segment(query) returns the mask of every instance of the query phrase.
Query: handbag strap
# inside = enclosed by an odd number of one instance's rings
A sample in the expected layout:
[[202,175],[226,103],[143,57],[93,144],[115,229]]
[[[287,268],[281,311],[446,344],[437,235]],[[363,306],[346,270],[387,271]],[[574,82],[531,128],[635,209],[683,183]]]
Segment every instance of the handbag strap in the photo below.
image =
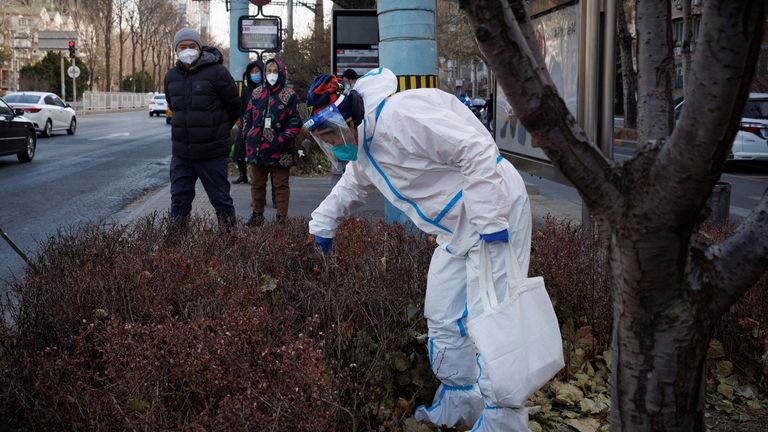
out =
[[484,311],[489,311],[498,304],[498,300],[493,280],[493,271],[489,252],[485,241],[480,241],[478,275],[478,279],[480,295]]
[[[480,241],[480,247],[478,277],[479,281],[480,295],[484,310],[489,310],[498,304],[498,299],[493,280],[493,273],[490,255],[486,241]],[[506,271],[507,295],[512,296],[515,291],[528,276],[523,274],[513,248],[512,244],[506,242],[505,247],[506,251],[505,255]]]
[[527,279],[527,274],[523,274],[522,270],[520,267],[519,262],[515,253],[514,248],[511,243],[507,243],[505,248],[509,251],[505,255],[507,275],[510,281],[522,281]]

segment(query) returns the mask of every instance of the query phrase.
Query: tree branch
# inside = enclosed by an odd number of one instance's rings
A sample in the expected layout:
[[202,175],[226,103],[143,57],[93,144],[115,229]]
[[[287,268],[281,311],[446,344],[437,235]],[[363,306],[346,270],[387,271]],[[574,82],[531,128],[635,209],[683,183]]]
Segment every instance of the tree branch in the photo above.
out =
[[673,126],[672,89],[672,73],[674,69],[674,60],[672,56],[671,19],[671,8],[669,2],[659,1],[643,1],[637,3],[636,21],[638,44],[638,139],[640,143],[667,138],[672,130]]
[[700,32],[689,78],[690,86],[685,106],[679,121],[667,145],[662,148],[650,177],[659,179],[656,195],[662,200],[660,208],[676,208],[674,212],[659,212],[658,217],[669,218],[665,222],[678,226],[688,224],[696,218],[724,167],[726,156],[730,150],[739,124],[754,72],[760,49],[766,9],[763,0],[738,1],[720,0],[710,0],[702,3],[703,13],[701,28],[708,30]]
[[[532,49],[538,49],[538,44],[530,45],[535,38],[522,1],[511,1],[509,5],[504,0],[460,0],[460,7],[467,12],[474,29],[480,47],[497,77],[498,81],[519,118],[536,139],[537,146],[541,147],[550,159],[579,190],[586,203],[595,211],[605,213],[612,209],[614,204],[620,200],[618,171],[614,162],[606,158],[589,140],[577,123],[558,94],[544,65],[541,54],[535,55]],[[514,18],[513,11],[520,15],[520,23]]]
[[701,280],[711,296],[710,309],[718,316],[725,312],[759,280],[768,271],[768,188],[763,197],[747,218],[732,235],[719,245],[713,245],[706,250],[703,257]]

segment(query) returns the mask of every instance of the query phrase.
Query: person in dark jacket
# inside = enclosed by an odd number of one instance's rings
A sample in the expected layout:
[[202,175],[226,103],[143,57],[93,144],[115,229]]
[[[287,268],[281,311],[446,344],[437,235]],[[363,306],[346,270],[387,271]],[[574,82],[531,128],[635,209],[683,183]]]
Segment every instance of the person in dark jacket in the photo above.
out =
[[[264,65],[262,61],[257,60],[248,64],[243,75],[243,87],[241,93],[240,118],[239,122],[242,127],[242,116],[245,112],[250,101],[253,92],[264,84]],[[240,133],[234,145],[234,149],[232,157],[238,168],[239,176],[233,183],[236,184],[249,183],[247,176],[247,168],[245,144]]]
[[231,140],[229,132],[238,119],[240,113],[237,87],[228,70],[224,67],[222,54],[215,48],[203,46],[198,33],[191,28],[183,28],[176,33],[172,44],[179,59],[174,67],[167,72],[164,81],[166,100],[174,114],[172,118],[172,157],[170,170],[171,184],[171,217],[186,227],[195,193],[195,183],[200,179],[217,216],[220,226],[229,227],[235,222],[235,211],[229,191],[230,185],[227,177],[229,152]]
[[260,92],[254,91],[243,118],[243,134],[246,144],[246,158],[249,164],[253,212],[246,225],[261,225],[264,220],[263,212],[266,202],[266,179],[271,173],[276,197],[278,223],[287,215],[290,192],[289,183],[290,167],[295,164],[296,157],[295,138],[301,129],[302,123],[298,108],[298,98],[293,89],[285,87],[287,76],[285,66],[277,58],[266,62],[266,85],[262,87]]

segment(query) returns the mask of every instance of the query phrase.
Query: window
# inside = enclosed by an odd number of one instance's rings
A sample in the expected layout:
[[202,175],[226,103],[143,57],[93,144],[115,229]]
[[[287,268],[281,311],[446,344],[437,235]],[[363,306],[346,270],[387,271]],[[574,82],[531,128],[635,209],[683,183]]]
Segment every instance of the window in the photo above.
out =
[[157,95],[153,98],[156,100],[165,100],[165,95]]
[[12,94],[5,96],[5,100],[10,103],[19,103],[38,104],[40,97],[35,95],[29,95],[21,93]]
[[5,103],[1,101],[0,102],[0,115],[7,116],[13,116],[15,111],[11,108]]
[[56,106],[57,105],[53,97],[53,96],[48,95],[50,96],[45,96],[44,100],[46,105],[52,105]]
[[747,118],[756,119],[768,119],[768,100],[764,99],[757,99],[753,100],[748,100],[745,106],[743,113],[743,117]]
[[54,104],[60,107],[66,107],[66,105],[61,99],[56,96],[51,96],[53,99]]

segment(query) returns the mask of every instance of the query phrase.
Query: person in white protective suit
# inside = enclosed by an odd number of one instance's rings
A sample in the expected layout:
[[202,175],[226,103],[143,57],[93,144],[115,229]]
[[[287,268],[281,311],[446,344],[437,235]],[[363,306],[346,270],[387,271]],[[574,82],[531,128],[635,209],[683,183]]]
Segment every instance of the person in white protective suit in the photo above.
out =
[[[528,274],[531,237],[531,212],[524,182],[514,167],[501,157],[493,139],[479,120],[454,96],[437,89],[418,89],[397,93],[397,78],[389,69],[378,68],[361,77],[354,87],[363,100],[364,116],[356,135],[359,144],[353,153],[326,151],[329,156],[356,160],[347,165],[346,171],[327,197],[312,214],[308,229],[326,254],[331,248],[340,221],[365,202],[369,193],[376,188],[395,206],[404,212],[418,228],[436,237],[438,243],[429,268],[424,312],[429,326],[429,364],[441,383],[430,407],[423,406],[416,408],[415,419],[445,426],[473,425],[473,431],[527,431],[528,416],[525,408],[500,406],[495,399],[487,376],[483,374],[483,363],[466,331],[466,321],[482,311],[478,285],[479,243],[486,240],[491,255],[495,286],[500,299],[506,290],[504,252],[509,245],[513,248],[523,273]],[[316,126],[322,118],[313,118],[305,124],[318,141],[335,150],[342,140],[326,139]],[[327,133],[331,126],[321,128]]]

